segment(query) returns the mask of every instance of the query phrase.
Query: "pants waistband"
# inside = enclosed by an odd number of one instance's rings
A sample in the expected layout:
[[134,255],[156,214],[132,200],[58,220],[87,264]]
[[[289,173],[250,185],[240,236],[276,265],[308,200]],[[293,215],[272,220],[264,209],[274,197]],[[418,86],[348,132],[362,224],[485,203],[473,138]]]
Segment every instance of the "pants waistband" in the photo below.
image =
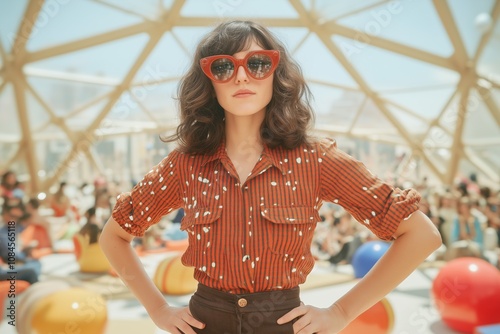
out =
[[262,312],[263,310],[267,312],[294,308],[300,305],[300,288],[296,287],[291,289],[283,290],[277,290],[262,292],[242,294],[233,294],[208,287],[202,284],[198,284],[198,288],[193,297],[198,297],[202,298],[207,302],[212,302],[216,304],[217,308],[225,310],[229,312],[234,311],[235,309],[242,313],[255,312]]

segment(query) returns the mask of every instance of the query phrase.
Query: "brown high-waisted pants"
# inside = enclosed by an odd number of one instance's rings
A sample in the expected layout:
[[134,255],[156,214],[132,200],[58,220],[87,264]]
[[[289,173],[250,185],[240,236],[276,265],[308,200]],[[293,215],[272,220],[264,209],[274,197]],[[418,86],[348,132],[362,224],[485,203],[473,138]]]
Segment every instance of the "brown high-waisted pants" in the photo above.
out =
[[276,320],[294,308],[300,306],[299,287],[287,290],[282,290],[245,294],[233,294],[224,292],[199,284],[197,290],[192,297],[189,304],[190,311],[194,317],[205,324],[205,328],[201,330],[193,328],[197,333],[210,334],[293,334],[293,321],[286,324],[278,325]]

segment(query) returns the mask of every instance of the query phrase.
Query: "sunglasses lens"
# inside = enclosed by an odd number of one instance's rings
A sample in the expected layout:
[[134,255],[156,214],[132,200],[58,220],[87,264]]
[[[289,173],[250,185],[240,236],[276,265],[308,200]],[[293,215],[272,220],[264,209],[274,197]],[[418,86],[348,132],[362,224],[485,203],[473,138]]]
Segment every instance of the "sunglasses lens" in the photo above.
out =
[[230,59],[226,58],[222,58],[214,61],[211,65],[210,70],[215,79],[219,81],[225,81],[227,80],[233,75],[234,71],[234,64]]
[[250,75],[256,79],[264,78],[268,75],[272,68],[273,62],[269,56],[265,54],[261,54],[257,53],[248,58],[247,64],[247,68]]

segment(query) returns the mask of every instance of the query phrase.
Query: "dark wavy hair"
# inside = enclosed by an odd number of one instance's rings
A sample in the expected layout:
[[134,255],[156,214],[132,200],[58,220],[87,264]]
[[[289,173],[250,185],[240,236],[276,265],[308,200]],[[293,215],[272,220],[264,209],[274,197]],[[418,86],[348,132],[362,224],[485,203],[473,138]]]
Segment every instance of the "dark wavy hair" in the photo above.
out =
[[244,50],[254,41],[265,50],[280,50],[280,61],[274,73],[272,98],[266,108],[265,118],[261,126],[260,132],[262,141],[271,148],[280,147],[291,149],[310,142],[307,132],[314,119],[314,114],[310,105],[310,92],[304,79],[300,68],[290,56],[282,43],[266,28],[254,22],[248,21],[231,21],[220,24],[203,38],[197,47],[191,67],[182,79],[178,88],[178,98],[180,106],[180,122],[174,135],[162,138],[165,142],[177,141],[181,152],[195,154],[213,154],[225,137],[224,110],[217,101],[214,89],[210,79],[205,76],[199,64],[201,59],[208,56],[223,54],[231,55]]

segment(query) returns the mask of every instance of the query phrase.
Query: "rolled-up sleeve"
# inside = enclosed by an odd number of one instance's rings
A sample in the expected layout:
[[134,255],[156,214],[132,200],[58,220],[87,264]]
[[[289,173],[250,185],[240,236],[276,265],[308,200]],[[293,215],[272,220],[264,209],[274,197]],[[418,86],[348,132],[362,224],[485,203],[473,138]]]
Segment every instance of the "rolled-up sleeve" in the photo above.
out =
[[158,164],[149,171],[144,177],[130,192],[126,192],[118,195],[116,203],[112,213],[113,219],[126,231],[130,234],[136,236],[143,236],[145,232],[151,225],[156,224],[165,215],[181,206],[182,202],[179,191],[179,178],[177,165],[179,152],[174,150]]
[[320,192],[322,200],[340,205],[354,216],[356,220],[365,225],[378,237],[384,240],[392,240],[395,232],[403,219],[407,219],[416,211],[421,197],[414,189],[401,190],[393,187],[379,179],[374,175],[359,161],[337,148],[336,142],[330,139],[321,141],[320,148],[321,155],[320,172]]

